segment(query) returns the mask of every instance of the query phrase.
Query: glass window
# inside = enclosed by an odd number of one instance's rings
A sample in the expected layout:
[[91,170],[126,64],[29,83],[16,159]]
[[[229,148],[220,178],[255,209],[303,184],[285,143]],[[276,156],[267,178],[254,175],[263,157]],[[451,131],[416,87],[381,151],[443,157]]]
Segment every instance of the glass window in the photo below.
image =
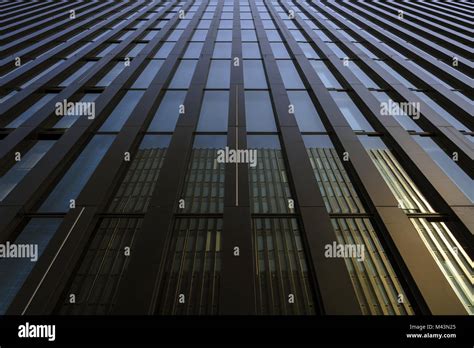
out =
[[160,69],[163,64],[164,60],[150,60],[146,67],[137,79],[132,86],[132,88],[148,88],[152,81],[158,73]]
[[270,42],[282,42],[282,40],[277,30],[265,30],[267,37]]
[[280,143],[279,139],[277,135],[247,135],[247,148],[250,149],[281,149]]
[[276,29],[276,28],[272,20],[262,20],[262,24],[264,29]]
[[190,42],[188,46],[186,51],[183,57],[187,59],[198,59],[200,56],[203,46],[204,43],[202,42]]
[[149,132],[159,132],[157,131],[165,132],[174,131],[179,115],[179,105],[183,104],[185,98],[186,92],[182,91],[173,91],[171,90],[166,92],[152,120],[148,129]]
[[297,42],[307,42],[307,41],[303,35],[299,30],[290,30],[290,32],[294,38]]
[[414,135],[415,140],[428,154],[451,179],[468,198],[474,203],[474,185],[473,181],[448,155],[429,137],[425,137]]
[[229,102],[229,91],[206,91],[204,95],[201,111],[197,128],[197,131],[206,132],[227,132]]
[[165,42],[160,48],[154,56],[154,58],[159,58],[166,59],[169,55],[175,44],[174,42]]
[[39,212],[67,212],[69,209],[70,199],[76,199],[83,188],[84,187],[115,138],[115,135],[96,135],[91,140],[53,190],[45,201],[40,207]]
[[225,89],[230,88],[230,60],[212,60],[211,62],[207,84],[206,88]]
[[332,50],[339,59],[342,59],[348,56],[348,55],[341,50],[337,44],[333,43],[327,43],[328,47]]
[[229,42],[232,41],[232,30],[224,30],[220,29],[217,34],[216,41],[225,41]]
[[366,48],[365,47],[363,44],[359,43],[354,43],[354,45],[358,48],[359,48],[362,53],[367,55],[369,58],[374,59],[378,59],[378,56],[376,55],[371,51]]
[[197,60],[182,60],[174,75],[174,76],[170,84],[169,88],[178,88],[185,89],[189,88],[193,74],[197,64]]
[[[459,121],[452,115],[443,108],[432,99],[424,92],[419,91],[415,91],[416,95],[424,102],[443,118],[455,128],[458,130],[463,130],[469,132],[470,130]],[[471,116],[473,111],[472,106],[472,100],[471,103]]]
[[335,77],[334,76],[330,71],[324,62],[320,60],[312,60],[310,61],[312,65],[319,77],[322,81],[325,87],[330,88],[342,88]]
[[244,29],[254,29],[254,25],[253,20],[240,20],[241,24],[241,28]]
[[380,65],[383,69],[393,76],[395,80],[395,83],[399,83],[399,82],[408,88],[412,88],[416,89],[416,86],[415,86],[396,71],[384,62],[379,60],[374,61]]
[[325,32],[321,30],[314,30],[314,32],[316,35],[317,36],[323,41],[331,41],[331,39],[327,36]]
[[89,61],[91,62],[87,62],[84,64],[67,78],[62,82],[58,84],[58,86],[63,87],[67,87],[77,79],[79,83],[81,78],[83,78],[86,73],[95,65],[95,62]]
[[231,58],[231,47],[232,49],[231,43],[215,43],[213,54],[213,58]]
[[219,29],[232,29],[232,27],[233,21],[231,20],[220,20],[219,27]]
[[199,29],[194,31],[194,34],[192,38],[192,41],[205,41],[207,34],[208,30],[199,30]]
[[305,88],[293,63],[291,60],[277,60],[277,64],[281,75],[283,80],[284,85],[286,89],[303,89]]
[[119,62],[98,82],[96,86],[103,87],[110,85],[115,78],[120,74],[125,67],[125,66],[124,62]]
[[201,19],[199,23],[197,28],[200,29],[209,29],[211,24],[211,20],[207,19]]
[[249,59],[256,58],[261,58],[259,47],[258,43],[242,43],[242,56],[244,59],[251,58]]
[[297,123],[299,128],[301,132],[324,132],[325,129],[322,123],[314,105],[310,97],[306,91],[288,91],[288,96],[292,105],[294,105],[294,112]]
[[270,43],[271,48],[274,56],[276,59],[289,59],[290,57],[288,52],[284,44],[282,43]]
[[224,149],[227,143],[227,136],[225,135],[196,135],[194,139],[193,148],[194,149]]
[[297,29],[295,23],[294,25],[293,20],[285,20],[283,21],[286,26],[290,29],[295,29],[295,30]]
[[320,58],[318,55],[309,43],[299,43],[299,45],[301,48],[306,57],[310,59],[316,59]]
[[276,132],[277,130],[270,98],[268,91],[245,91],[245,102],[246,124],[247,132]]
[[[54,128],[70,128],[80,117],[84,117],[84,115],[68,114],[67,115],[61,116],[59,120],[53,127]],[[86,93],[80,100],[80,102],[93,102],[97,99],[100,94],[98,93]]]
[[302,135],[303,141],[305,145],[305,147],[309,149],[324,148],[330,148],[332,149],[334,147],[331,141],[329,136],[325,135]]
[[184,29],[188,26],[191,21],[192,20],[186,19],[181,19],[180,21],[179,19],[178,25],[175,27],[178,29]]
[[175,29],[169,36],[167,39],[167,41],[178,41],[178,40],[184,31],[185,30],[179,29]]
[[263,65],[261,60],[243,60],[244,85],[246,89],[267,89],[266,79]]
[[144,36],[143,40],[147,41],[151,41],[159,32],[159,30],[149,30],[145,36]]
[[[18,292],[21,288],[33,268],[37,263],[29,258],[15,258],[0,258],[0,279],[3,279],[0,283],[0,315],[4,315],[8,308]],[[29,222],[19,234],[14,243],[18,245],[22,245],[26,246],[33,245],[37,245],[37,258],[39,258],[42,254],[62,222],[62,218],[32,218]]]
[[336,103],[353,130],[373,131],[373,129],[352,100],[349,95],[345,92],[341,92],[329,91],[332,97]]
[[[386,116],[388,117],[392,117],[406,130],[411,130],[419,132],[423,131],[415,122],[413,119],[400,109],[399,110],[400,115]],[[380,103],[380,110],[382,110],[383,103],[386,103],[388,105],[393,102],[387,93],[383,92],[375,91],[370,92],[377,98]]]
[[242,41],[251,42],[256,42],[257,40],[256,34],[255,30],[241,30],[242,40]]
[[53,70],[64,62],[64,60],[60,60],[60,61],[54,64],[45,70],[44,70],[36,75],[21,86],[21,88],[25,88],[35,82],[48,73]]
[[100,129],[100,131],[111,131],[109,132],[119,131],[125,123],[133,111],[135,107],[144,93],[144,91],[139,91],[129,90],[124,96],[112,112],[108,117]]
[[126,57],[136,57],[146,45],[147,44],[136,44],[126,55]]
[[111,43],[113,44],[108,44],[102,51],[97,54],[96,55],[96,56],[101,58],[108,54],[109,53],[119,45],[115,43]]
[[23,124],[25,122],[31,117],[47,103],[54,98],[54,97],[58,95],[54,93],[48,93],[40,99],[38,101],[25,111],[14,119],[12,122],[7,125],[7,128],[16,128]]
[[359,79],[366,88],[371,88],[378,89],[379,87],[365,72],[361,69],[355,61],[350,61],[349,64],[350,71]]
[[2,201],[16,186],[26,175],[40,160],[53,145],[56,142],[53,140],[40,140],[22,156],[21,161],[17,162],[2,176],[0,176],[0,201]]

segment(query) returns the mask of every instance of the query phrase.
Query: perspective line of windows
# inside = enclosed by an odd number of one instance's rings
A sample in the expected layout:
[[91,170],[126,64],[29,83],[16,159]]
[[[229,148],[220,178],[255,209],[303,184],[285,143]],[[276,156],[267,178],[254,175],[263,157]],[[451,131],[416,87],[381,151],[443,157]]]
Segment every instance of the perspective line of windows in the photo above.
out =
[[[416,185],[409,169],[385,143],[385,136],[373,136],[378,129],[372,117],[367,115],[355,93],[336,72],[318,45],[314,44],[299,24],[289,19],[284,4],[277,2],[252,1],[256,7],[290,102],[297,125],[302,135],[319,190],[333,223],[335,242],[363,245],[366,251],[364,262],[346,258],[345,262],[363,314],[414,314],[409,299],[398,279],[398,269],[386,252],[376,225],[366,213],[365,204],[332,143],[317,108],[317,95],[306,89],[295,57],[269,7],[274,9],[301,49],[351,128],[358,136],[378,170],[464,306],[472,314],[472,295],[473,263],[466,246],[455,237],[455,225],[446,220],[432,219],[427,215],[440,214],[427,199],[426,185]],[[284,149],[281,145],[274,109],[275,97],[270,91],[268,72],[257,36],[255,15],[247,0],[238,3],[240,14],[243,83],[248,150],[256,150],[256,166],[249,166],[249,191],[252,216],[256,282],[258,289],[257,311],[261,314],[311,314],[319,312],[314,297],[317,290],[311,282],[301,235],[313,231],[302,231],[297,221],[298,207],[290,208],[288,201],[293,198]],[[189,162],[180,193],[186,203],[183,209],[176,207],[174,231],[178,235],[168,250],[170,274],[164,275],[165,286],[159,290],[167,300],[158,306],[157,314],[209,314],[218,312],[221,236],[222,218],[209,218],[206,214],[223,214],[225,164],[217,162],[217,151],[226,147],[231,89],[233,21],[234,1],[225,1],[213,49]],[[147,133],[139,135],[129,163],[123,164],[113,183],[113,194],[88,244],[87,254],[81,262],[57,312],[73,314],[107,314],[112,310],[120,281],[127,270],[123,249],[131,246],[141,227],[141,217],[107,217],[107,214],[146,214],[162,167],[188,91],[210,29],[217,2],[211,0],[182,50],[144,125]],[[64,176],[55,179],[47,196],[36,205],[38,218],[26,219],[16,240],[36,241],[35,227],[44,223],[48,232],[41,241],[44,249],[63,219],[49,218],[48,214],[65,215],[87,183],[112,144],[157,77],[164,75],[163,65],[181,38],[202,1],[195,1],[186,13],[152,49],[131,79],[113,99],[113,107],[96,116],[98,130],[71,161],[64,161]],[[124,57],[135,59],[146,51],[150,43],[186,2],[180,1],[159,20],[149,21],[165,4],[146,10],[138,19],[108,39],[34,93],[27,101],[0,119],[1,138],[20,127],[28,127],[59,92],[74,84],[83,86],[70,100],[88,103],[93,102],[127,70]],[[391,76],[472,142],[472,131],[456,118],[456,113],[437,102],[436,94],[399,69],[372,44],[385,48],[387,44],[377,37],[373,43],[361,40],[356,32],[340,26],[321,11],[307,13],[302,5],[290,0],[289,5],[342,62],[348,54],[350,70],[380,103],[401,102],[391,88],[335,37],[334,32],[340,33]],[[59,118],[51,106],[51,114],[42,125],[41,136],[57,130],[54,140],[23,141],[19,145],[21,161],[9,161],[0,172],[0,202],[7,202],[10,194],[22,189],[22,182],[61,137],[84,116],[72,112]],[[394,118],[412,137],[472,203],[474,198],[472,180],[465,168],[452,160],[451,155],[437,140],[444,135],[428,132],[425,123],[402,112]],[[126,20],[121,18],[99,30],[90,27],[91,35],[51,58],[31,75],[20,75],[17,88],[0,97],[3,102],[50,74]],[[12,266],[0,262],[0,268],[17,267],[22,277],[8,280],[0,289],[5,292],[4,311],[32,268],[26,263]],[[401,55],[409,63],[468,102],[465,91],[457,89],[442,76],[432,75],[424,63],[388,49],[391,54]],[[114,58],[86,82],[83,77],[103,59],[112,58]],[[145,24],[146,30],[119,51],[113,51]],[[198,255],[198,266],[187,263],[191,255]],[[295,306],[288,306],[288,295],[295,295]],[[76,306],[70,303],[70,294],[76,294]],[[179,214],[196,214],[196,218],[188,218]],[[179,306],[182,294],[185,299],[186,306]],[[318,19],[333,28],[328,30]]]

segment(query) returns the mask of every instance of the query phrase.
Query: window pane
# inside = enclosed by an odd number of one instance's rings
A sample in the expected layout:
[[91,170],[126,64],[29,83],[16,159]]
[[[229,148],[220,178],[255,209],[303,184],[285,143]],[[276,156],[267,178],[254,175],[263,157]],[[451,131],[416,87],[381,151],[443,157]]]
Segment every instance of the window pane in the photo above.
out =
[[267,37],[270,42],[282,42],[282,40],[277,30],[265,30]]
[[119,62],[98,82],[96,86],[103,87],[110,85],[110,84],[122,71],[125,67],[125,65],[123,62]]
[[413,136],[415,140],[441,168],[470,200],[474,203],[474,185],[473,181],[451,158],[429,137],[424,137],[417,135]]
[[231,58],[231,43],[215,43],[213,54],[212,58]]
[[275,123],[270,97],[268,91],[245,91],[245,102],[246,124],[247,131],[251,132],[264,131],[272,132],[277,130]]
[[100,57],[101,58],[103,57],[109,53],[116,47],[119,45],[115,43],[112,43],[105,47],[100,53],[96,54],[96,57]]
[[160,48],[155,55],[154,58],[159,58],[166,59],[169,55],[172,49],[175,45],[175,43],[173,42],[165,42]]
[[232,41],[232,30],[224,30],[220,29],[222,30],[218,30],[216,41]]
[[229,100],[229,91],[206,91],[204,95],[203,102],[199,119],[197,130],[207,132],[214,131],[227,132]]
[[288,91],[288,94],[291,104],[294,105],[295,117],[299,128],[301,132],[324,132],[325,129],[322,123],[314,105],[310,97],[306,91]]
[[261,60],[244,60],[243,64],[244,80],[244,85],[246,89],[267,89],[267,85],[263,65]]
[[115,135],[96,135],[91,140],[50,194],[39,210],[39,212],[67,212],[69,209],[70,199],[76,199],[110,146],[115,138]]
[[248,58],[252,59],[253,58],[261,58],[259,47],[258,43],[242,43],[242,56],[244,59]]
[[184,55],[184,58],[189,59],[195,59],[199,58],[200,55],[203,47],[203,43],[201,42],[190,42],[188,46],[186,51]]
[[247,148],[250,149],[281,149],[280,143],[279,139],[277,135],[248,135],[247,138]]
[[[18,258],[0,258],[0,289],[0,315],[4,314],[27,278],[36,263],[29,258]],[[63,219],[59,218],[35,218],[30,220],[15,240],[15,244],[22,245],[37,245],[37,258],[41,256]]]
[[211,62],[207,84],[207,88],[211,88],[228,89],[230,86],[230,60],[212,60]]
[[291,60],[277,60],[277,64],[281,74],[285,88],[288,89],[303,89],[305,88],[293,63]]
[[[399,109],[399,115],[391,116],[383,116],[386,117],[394,117],[397,122],[406,130],[412,130],[421,132],[423,131],[415,122],[411,117],[406,114],[403,110]],[[387,93],[375,91],[370,92],[377,98],[380,103],[380,109],[382,109],[382,103],[386,103],[388,105],[393,102]]]
[[23,178],[39,161],[46,153],[52,146],[56,142],[53,140],[39,140],[27,153],[22,156],[21,161],[15,163],[4,175],[0,177],[0,201],[2,201],[15,187]]
[[160,69],[164,62],[164,60],[151,60],[132,86],[132,88],[148,88],[152,81],[158,73]]
[[[80,117],[84,117],[84,115],[77,115],[74,113],[70,114],[68,114],[60,117],[59,121],[52,127],[54,128],[70,128]],[[100,94],[98,93],[86,93],[80,100],[80,102],[93,102],[98,98]]]
[[337,80],[334,76],[329,70],[327,66],[325,65],[323,61],[319,60],[312,60],[310,61],[312,65],[319,77],[322,81],[325,87],[330,88],[341,88],[341,87]]
[[109,116],[100,129],[100,131],[120,131],[120,130],[127,120],[135,107],[144,93],[144,91],[128,91]]
[[379,87],[358,65],[355,61],[350,61],[350,69],[353,74],[359,79],[366,88],[371,88],[378,89]]
[[197,60],[182,60],[177,70],[176,71],[172,81],[171,82],[169,88],[180,88],[185,89],[189,88],[193,74],[197,64]]
[[336,103],[353,130],[373,131],[373,129],[352,100],[349,95],[345,92],[341,92],[329,91],[332,97]]
[[182,91],[167,91],[162,100],[155,114],[153,119],[150,124],[148,131],[152,132],[155,131],[174,131],[179,115],[179,105],[183,104],[186,92]]
[[311,46],[309,43],[299,43],[299,45],[303,51],[306,57],[310,59],[316,59],[320,58],[313,48]]
[[226,146],[227,142],[227,136],[225,135],[196,135],[194,141],[193,145],[193,149],[222,149]]
[[23,124],[25,122],[31,117],[48,102],[56,96],[58,95],[54,93],[48,93],[40,99],[28,109],[18,116],[10,123],[7,126],[7,128],[16,128]]
[[256,42],[257,40],[256,34],[255,30],[241,30],[242,40],[243,41],[245,41],[250,42],[248,41]]
[[192,36],[192,41],[205,41],[206,37],[208,31],[206,30],[195,30],[193,37]]
[[136,57],[146,45],[147,44],[137,44],[124,56],[129,57]]
[[271,48],[274,56],[276,59],[289,59],[290,57],[286,48],[284,44],[282,43],[270,43]]
[[182,34],[184,30],[180,29],[175,29],[169,36],[167,39],[167,41],[178,41],[179,38]]
[[80,81],[80,80],[95,64],[96,63],[92,61],[88,61],[90,62],[87,62],[83,65],[66,79],[57,86],[63,87],[67,87],[68,86],[76,80]]
[[[453,116],[432,99],[424,92],[419,91],[415,91],[416,95],[430,107],[443,118],[455,128],[458,130],[463,130],[469,132],[470,130]],[[471,103],[471,116],[473,115],[472,100]]]

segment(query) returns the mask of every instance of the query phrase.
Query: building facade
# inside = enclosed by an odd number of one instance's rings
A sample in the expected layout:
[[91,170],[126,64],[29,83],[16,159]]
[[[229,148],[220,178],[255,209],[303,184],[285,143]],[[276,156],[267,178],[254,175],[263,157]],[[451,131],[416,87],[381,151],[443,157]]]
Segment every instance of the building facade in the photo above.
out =
[[474,314],[474,275],[473,250],[474,219],[472,82],[469,69],[472,64],[472,5],[467,2],[404,2],[271,0],[217,0],[155,1],[2,2],[0,8],[2,22],[0,152],[0,314],[114,315],[119,314],[178,315],[355,315]]

